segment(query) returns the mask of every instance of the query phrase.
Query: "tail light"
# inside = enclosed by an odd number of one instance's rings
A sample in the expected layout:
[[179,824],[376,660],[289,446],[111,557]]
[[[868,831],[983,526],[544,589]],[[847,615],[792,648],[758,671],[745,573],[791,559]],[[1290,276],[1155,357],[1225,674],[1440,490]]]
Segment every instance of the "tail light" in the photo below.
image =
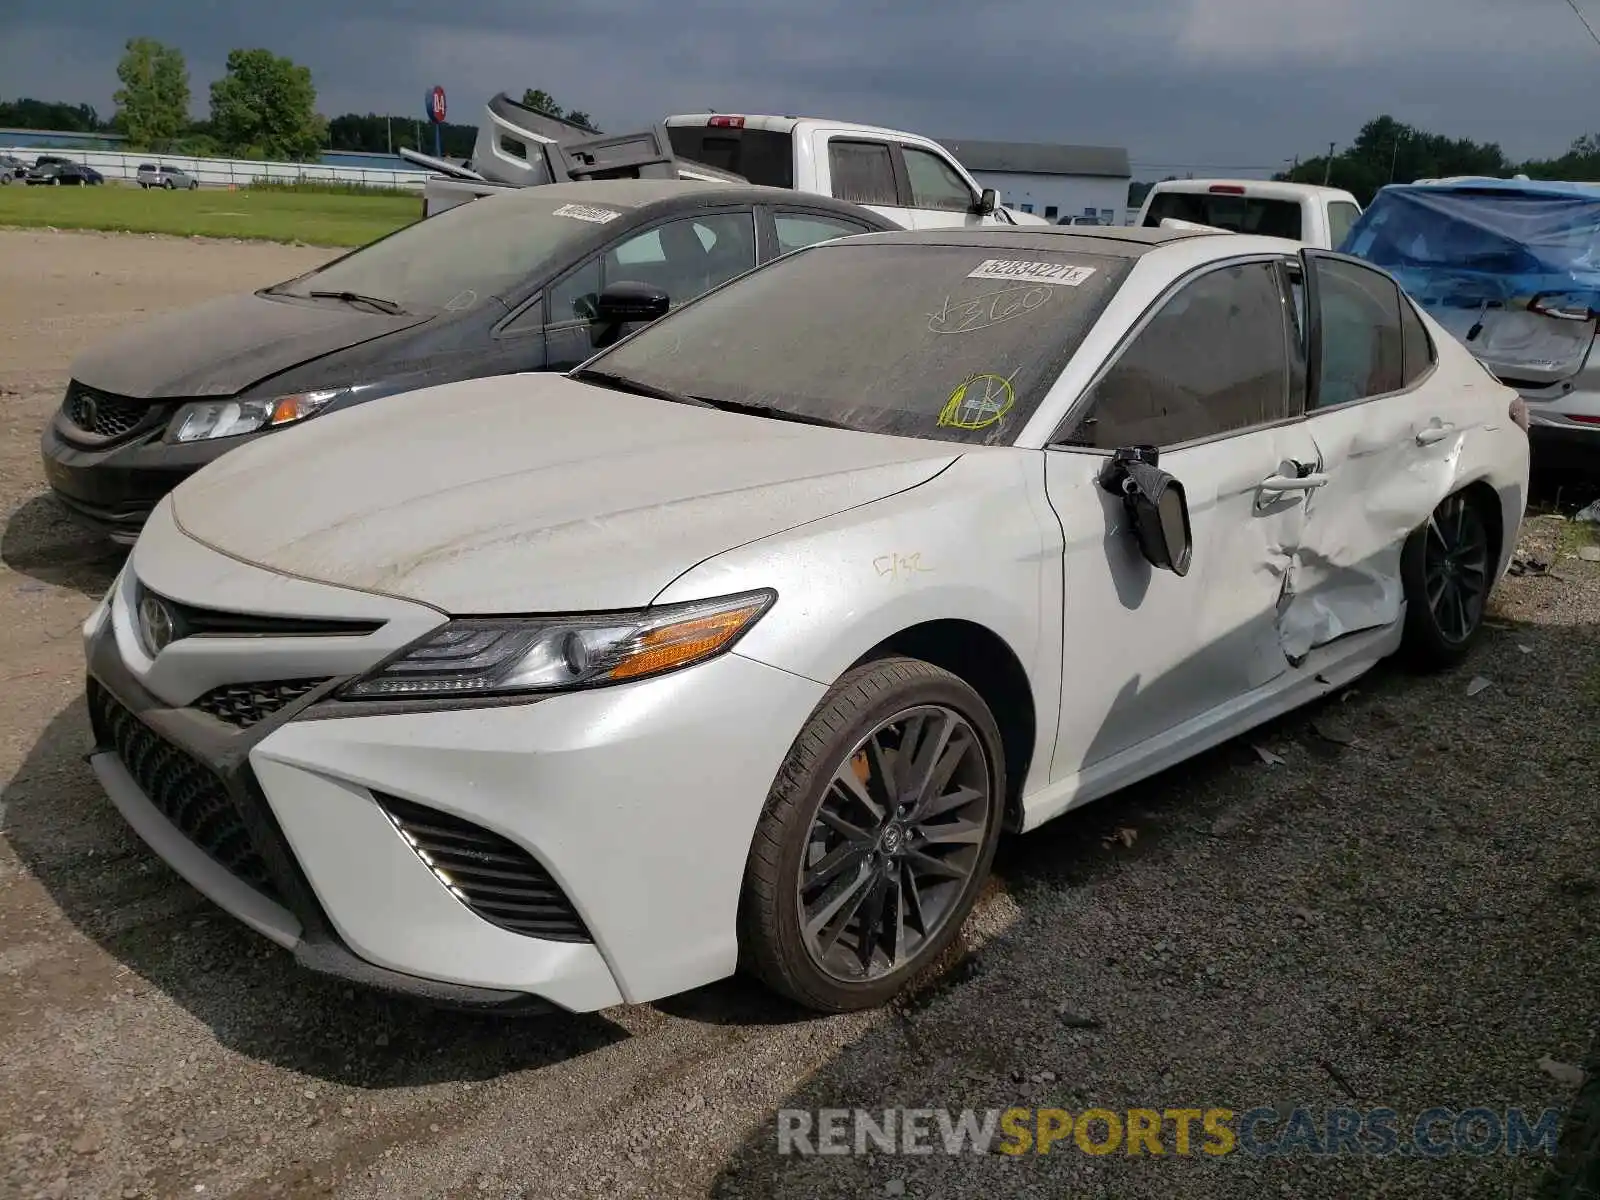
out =
[[1530,420],[1527,404],[1521,396],[1514,396],[1510,404],[1509,411],[1510,420],[1526,433],[1530,428]]
[[1246,194],[1245,187],[1238,185],[1227,185],[1220,184],[1210,186],[1208,191],[1213,194],[1218,194],[1237,195],[1242,196]]
[[745,117],[741,116],[721,115],[716,115],[711,117],[708,123],[710,127],[719,128],[743,128],[745,124]]

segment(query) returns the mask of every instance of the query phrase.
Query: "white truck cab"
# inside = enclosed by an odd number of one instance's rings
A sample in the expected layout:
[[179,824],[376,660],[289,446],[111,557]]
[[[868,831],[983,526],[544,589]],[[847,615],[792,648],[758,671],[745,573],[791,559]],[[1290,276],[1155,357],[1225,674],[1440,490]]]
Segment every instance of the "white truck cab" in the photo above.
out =
[[670,116],[665,122],[674,155],[738,175],[752,183],[789,188],[855,202],[907,228],[1049,224],[1042,218],[999,207],[993,190],[982,188],[948,150],[933,140],[903,131],[813,118],[708,113]]
[[1158,227],[1166,220],[1242,233],[1281,237],[1321,249],[1338,249],[1362,211],[1352,193],[1329,187],[1273,181],[1211,179],[1207,180],[1171,180],[1156,184],[1147,196],[1135,224],[1148,227]]

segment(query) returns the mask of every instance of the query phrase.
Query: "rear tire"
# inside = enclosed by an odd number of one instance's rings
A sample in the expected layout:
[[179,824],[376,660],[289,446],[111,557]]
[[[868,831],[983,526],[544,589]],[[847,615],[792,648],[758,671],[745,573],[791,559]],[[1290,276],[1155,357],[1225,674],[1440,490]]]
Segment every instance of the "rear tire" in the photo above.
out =
[[1480,501],[1465,493],[1457,493],[1440,502],[1425,525],[1409,537],[1402,551],[1401,576],[1407,607],[1402,649],[1413,665],[1425,670],[1437,670],[1456,665],[1467,655],[1482,626],[1498,557],[1491,526]]
[[814,1010],[836,1012],[874,1007],[888,1000],[942,954],[960,930],[989,872],[1001,828],[1006,784],[1002,744],[995,720],[981,697],[959,677],[920,660],[891,656],[846,672],[823,697],[790,749],[766,801],[749,854],[738,919],[742,964],[775,990]]
[[176,190],[176,183],[169,179],[165,181],[164,185],[167,190]]

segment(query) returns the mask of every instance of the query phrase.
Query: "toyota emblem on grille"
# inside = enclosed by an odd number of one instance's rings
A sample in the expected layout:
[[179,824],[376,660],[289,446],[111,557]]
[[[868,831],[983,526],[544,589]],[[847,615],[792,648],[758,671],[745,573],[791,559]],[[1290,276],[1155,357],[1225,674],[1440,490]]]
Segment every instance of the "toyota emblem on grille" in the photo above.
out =
[[147,595],[141,599],[138,611],[141,630],[147,651],[154,657],[174,640],[175,624],[171,612],[159,598]]

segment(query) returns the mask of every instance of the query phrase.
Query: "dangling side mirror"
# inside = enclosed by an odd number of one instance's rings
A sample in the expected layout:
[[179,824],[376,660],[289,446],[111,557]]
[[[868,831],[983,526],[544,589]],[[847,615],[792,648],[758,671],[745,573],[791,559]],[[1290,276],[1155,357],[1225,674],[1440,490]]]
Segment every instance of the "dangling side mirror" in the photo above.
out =
[[1122,498],[1144,558],[1155,568],[1171,571],[1181,577],[1188,573],[1192,557],[1192,537],[1189,512],[1183,487],[1174,477],[1158,468],[1159,450],[1153,446],[1121,448],[1115,451],[1100,480],[1103,487]]
[[652,285],[630,281],[618,281],[607,286],[596,299],[590,329],[590,341],[597,348],[604,348],[618,340],[625,325],[653,321],[669,312],[671,302],[668,293]]

